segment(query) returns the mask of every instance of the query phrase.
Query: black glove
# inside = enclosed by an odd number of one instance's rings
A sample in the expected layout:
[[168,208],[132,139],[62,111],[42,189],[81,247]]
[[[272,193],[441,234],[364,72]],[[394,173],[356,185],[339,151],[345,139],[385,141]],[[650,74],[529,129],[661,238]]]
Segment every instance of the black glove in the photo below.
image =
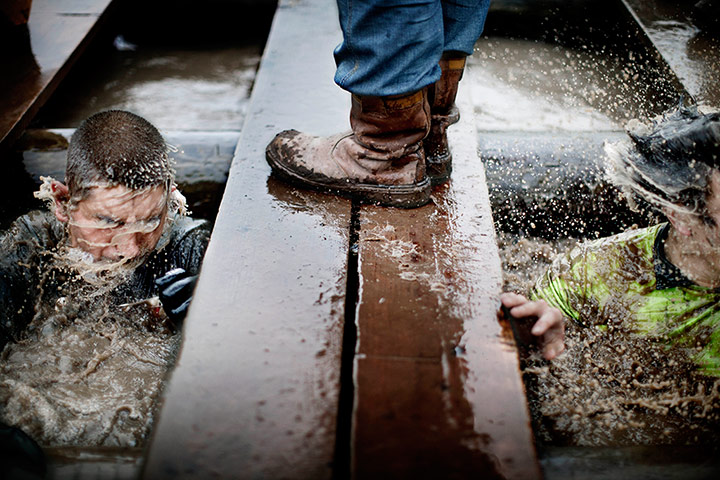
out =
[[191,301],[197,279],[197,275],[189,275],[183,268],[177,268],[167,272],[165,275],[155,280],[155,284],[159,287],[159,298],[167,315],[176,325],[182,322],[186,316],[189,305]]

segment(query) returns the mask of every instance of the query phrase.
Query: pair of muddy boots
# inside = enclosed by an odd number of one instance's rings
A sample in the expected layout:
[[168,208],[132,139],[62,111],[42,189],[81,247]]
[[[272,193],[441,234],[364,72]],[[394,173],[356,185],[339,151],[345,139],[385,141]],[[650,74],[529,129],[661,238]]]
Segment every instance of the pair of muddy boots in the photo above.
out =
[[412,208],[426,204],[430,199],[431,185],[444,182],[449,178],[451,170],[451,158],[446,132],[448,126],[458,121],[459,115],[454,103],[465,62],[463,58],[441,60],[442,77],[433,85],[412,94],[388,97],[353,96],[350,116],[351,132],[328,137],[314,137],[292,130],[282,131],[266,148],[266,157],[275,174],[296,185],[329,191],[365,202],[397,207]]

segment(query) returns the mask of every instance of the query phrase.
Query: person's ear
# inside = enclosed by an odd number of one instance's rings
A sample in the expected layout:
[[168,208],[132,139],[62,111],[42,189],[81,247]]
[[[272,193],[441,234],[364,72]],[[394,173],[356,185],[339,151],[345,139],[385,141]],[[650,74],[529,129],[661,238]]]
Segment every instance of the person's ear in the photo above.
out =
[[675,230],[680,234],[684,236],[692,236],[692,229],[689,221],[692,217],[690,215],[678,212],[668,208],[663,208],[663,212],[670,222]]
[[69,190],[67,186],[56,180],[52,180],[51,185],[52,194],[55,204],[55,214],[57,219],[61,222],[65,223],[69,221],[69,217],[67,211],[67,202],[69,199]]

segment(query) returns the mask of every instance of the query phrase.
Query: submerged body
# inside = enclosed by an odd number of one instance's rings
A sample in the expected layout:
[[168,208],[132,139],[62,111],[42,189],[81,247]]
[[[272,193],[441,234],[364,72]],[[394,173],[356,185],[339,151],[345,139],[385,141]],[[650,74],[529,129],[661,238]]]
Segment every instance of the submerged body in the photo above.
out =
[[572,320],[567,329],[565,354],[548,363],[534,357],[528,358],[525,370],[529,384],[528,394],[531,411],[539,438],[547,443],[592,446],[667,444],[712,444],[720,440],[720,320],[720,291],[695,284],[667,259],[664,252],[664,241],[670,228],[667,223],[581,244],[558,258],[537,282],[532,293],[533,300],[543,300]]
[[[719,445],[720,435],[720,313],[719,305],[720,274],[720,114],[700,114],[697,109],[680,106],[651,125],[633,124],[627,140],[606,146],[612,180],[629,195],[636,195],[661,210],[670,223],[585,243],[559,259],[537,283],[530,301],[518,294],[505,294],[502,301],[514,317],[538,317],[531,332],[546,341],[549,333],[556,333],[543,351],[545,359],[554,359],[550,365],[529,360],[529,390],[533,415],[554,442],[588,445],[689,444]],[[563,342],[564,318],[570,319],[566,346]],[[567,354],[557,356],[567,346]]]
[[662,224],[644,229],[629,231],[616,236],[582,244],[556,260],[553,265],[537,282],[532,296],[560,309],[565,316],[583,325],[591,324],[603,330],[619,329],[677,349],[685,349],[702,374],[720,378],[720,290],[697,285],[668,260],[664,252],[664,241],[668,236],[669,224]]
[[169,220],[151,251],[125,264],[97,262],[89,252],[71,247],[65,226],[50,212],[32,212],[17,220],[0,241],[4,255],[0,262],[0,298],[1,340],[5,347],[0,358],[0,419],[23,430],[43,445],[109,445],[132,446],[141,444],[149,429],[154,405],[168,367],[172,364],[180,339],[152,299],[157,295],[156,278],[175,268],[182,268],[193,275],[197,274],[210,234],[209,223],[181,216]]
[[101,263],[93,262],[92,257],[84,256],[82,250],[69,248],[68,241],[63,225],[49,212],[32,212],[15,221],[9,230],[0,240],[0,247],[5,254],[0,261],[0,287],[3,293],[0,297],[0,347],[10,339],[18,339],[36,314],[35,305],[55,305],[58,299],[62,297],[60,288],[72,284],[71,280],[103,284],[103,274],[106,278],[123,275],[125,280],[106,293],[116,305],[147,299],[158,294],[154,280],[174,268],[181,268],[194,275],[198,273],[210,233],[210,226],[207,222],[179,216],[168,224],[153,250],[128,264],[120,265],[109,264],[109,269],[103,272]]

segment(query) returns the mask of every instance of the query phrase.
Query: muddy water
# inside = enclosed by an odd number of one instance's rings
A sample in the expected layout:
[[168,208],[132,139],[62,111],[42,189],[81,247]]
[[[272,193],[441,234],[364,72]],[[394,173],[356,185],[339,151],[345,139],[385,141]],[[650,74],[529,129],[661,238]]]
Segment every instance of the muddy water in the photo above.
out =
[[163,314],[154,305],[143,302],[119,308],[124,296],[123,288],[130,270],[101,272],[86,269],[81,276],[77,268],[70,267],[66,256],[49,255],[40,284],[41,293],[36,306],[37,311],[21,341],[7,344],[0,358],[0,417],[5,423],[19,427],[45,447],[73,445],[134,447],[143,445],[153,421],[154,408],[167,370],[174,360],[180,341],[180,335],[171,331]]
[[149,46],[120,45],[121,49],[113,49],[95,59],[92,65],[84,65],[68,79],[67,87],[60,91],[42,112],[35,123],[50,128],[74,128],[91,114],[108,109],[125,109],[142,116],[161,130],[185,130],[224,131],[241,129],[261,52],[260,45],[219,48],[206,48],[184,49]]
[[[532,347],[522,363],[536,436],[541,443],[552,445],[592,446],[669,445],[713,445],[720,439],[720,380],[697,375],[687,352],[679,349],[670,349],[624,330],[622,324],[605,332],[597,329],[580,327],[568,321],[566,335],[566,352],[551,362],[544,361]],[[561,239],[556,242],[499,233],[498,240],[504,271],[504,289],[526,294],[540,275],[547,269],[556,255],[572,247],[577,239]]]
[[524,293],[528,292],[533,286],[537,278],[539,278],[551,264],[555,257],[561,253],[572,248],[579,241],[574,238],[559,239],[554,241],[497,231],[497,239],[503,271],[503,290]]
[[692,362],[681,349],[670,349],[637,337],[622,329],[606,332],[577,326],[570,323],[567,332],[567,353],[550,364],[534,356],[527,360],[525,371],[528,383],[534,386],[529,396],[533,418],[537,426],[536,433],[541,441],[556,445],[601,446],[652,445],[658,444],[681,445],[713,445],[720,439],[720,381],[694,374]]
[[136,447],[144,444],[153,420],[154,407],[167,369],[173,361],[179,342],[180,335],[148,334],[133,327],[127,316],[117,317],[104,312],[92,319],[84,319],[61,328],[51,316],[39,323],[40,335],[19,343],[8,345],[2,355],[0,390],[0,400],[3,404],[1,417],[5,423],[19,427],[43,446],[63,446],[67,445]]
[[617,102],[617,98],[631,97],[633,73],[618,60],[584,51],[578,51],[547,43],[499,38],[483,38],[476,45],[476,52],[468,59],[468,73],[463,80],[463,85],[470,85],[475,106],[476,122],[481,131],[589,131],[619,130],[623,121],[637,115],[637,106],[630,102]]
[[[20,428],[45,447],[143,447],[154,422],[155,409],[169,368],[173,365],[182,336],[169,330],[152,305],[143,303],[125,308],[117,307],[125,301],[116,295],[120,278],[89,282],[77,277],[66,265],[48,266],[44,296],[36,307],[38,311],[23,340],[6,346],[0,357],[0,420]],[[179,151],[173,154],[183,187],[189,191],[190,207],[202,218],[213,219],[245,113],[262,48],[262,40],[256,42],[235,39],[220,46],[198,42],[189,47],[166,46],[148,42],[132,46],[119,37],[113,45],[94,45],[35,119],[34,125],[47,128],[75,128],[90,115],[104,109],[128,109],[150,120]],[[40,175],[55,175],[62,180],[67,142],[48,144],[33,164],[26,153],[24,166],[13,157],[9,190],[2,196],[8,200],[0,203],[3,226],[25,212],[18,205],[37,208],[32,195]],[[57,154],[57,161],[52,162],[44,155]]]

